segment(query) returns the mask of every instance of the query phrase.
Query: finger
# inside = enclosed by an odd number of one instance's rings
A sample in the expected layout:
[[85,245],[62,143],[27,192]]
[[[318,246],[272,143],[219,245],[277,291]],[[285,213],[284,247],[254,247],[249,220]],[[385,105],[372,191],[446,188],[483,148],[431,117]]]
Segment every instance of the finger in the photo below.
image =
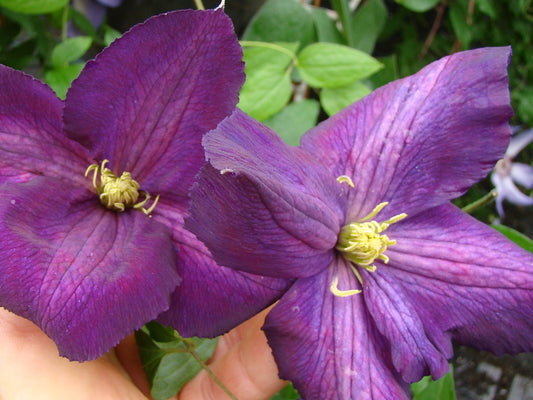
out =
[[145,400],[146,397],[142,395],[128,378],[126,373],[118,367],[118,362],[112,352],[96,360],[82,363],[76,362],[71,362],[65,358],[59,356],[54,342],[49,338],[33,323],[14,314],[0,307],[0,335],[2,342],[0,349],[0,399],[13,399],[17,398],[48,400],[65,400],[74,398],[79,400],[110,399]]
[[[220,339],[217,349],[209,365],[211,371],[237,399],[256,400],[268,400],[288,383],[278,378],[278,370],[264,334],[261,329],[265,319],[267,309]],[[195,378],[186,384],[178,396],[178,400],[220,400],[230,398],[216,382],[203,369]]]

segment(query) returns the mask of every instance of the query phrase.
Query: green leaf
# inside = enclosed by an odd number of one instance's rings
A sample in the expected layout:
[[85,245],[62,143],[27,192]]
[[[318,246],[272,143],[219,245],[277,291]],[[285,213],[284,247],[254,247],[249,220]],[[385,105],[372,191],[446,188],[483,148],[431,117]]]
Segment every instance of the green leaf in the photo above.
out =
[[325,88],[320,91],[320,101],[323,108],[329,116],[336,114],[339,111],[352,104],[363,97],[369,94],[371,91],[368,87],[359,81],[353,83],[346,86],[335,88]]
[[56,67],[50,70],[45,73],[44,78],[45,82],[54,90],[59,98],[64,99],[69,88],[73,80],[77,78],[85,65],[82,63],[70,64],[72,65],[60,66]]
[[455,34],[461,43],[463,49],[468,49],[472,40],[472,28],[467,22],[468,19],[467,16],[468,11],[467,10],[468,5],[466,3],[462,4],[459,2],[455,2],[450,5],[449,15],[452,27]]
[[441,0],[397,0],[395,1],[408,9],[412,11],[421,13],[428,11],[437,5]]
[[319,42],[328,42],[332,43],[343,44],[344,40],[342,35],[339,31],[334,20],[329,16],[324,8],[312,7],[311,9],[311,13],[314,20],[317,36]]
[[34,38],[23,42],[14,47],[8,49],[4,51],[0,54],[0,63],[11,67],[17,69],[22,69],[28,65],[34,60],[34,56],[37,44],[37,42]]
[[62,8],[67,4],[69,0],[0,0],[0,6],[2,6],[13,11],[22,13],[31,14],[40,14],[49,13],[57,10]]
[[257,43],[257,45],[245,48],[244,54],[246,81],[241,90],[238,107],[251,116],[261,121],[279,112],[289,101],[292,93],[292,88],[290,76],[290,67],[293,60],[290,54],[294,54],[299,43]]
[[310,12],[297,0],[268,0],[254,17],[244,33],[243,40],[250,41],[281,42],[299,42],[302,48],[316,40],[316,36],[313,18]]
[[74,61],[79,59],[85,54],[92,44],[92,38],[88,36],[78,36],[73,38],[69,38],[55,46],[51,54],[50,62],[53,67],[65,66]]
[[411,390],[413,394],[413,400],[456,400],[452,367],[450,366],[450,371],[437,381],[433,381],[428,375],[420,381],[411,385]]
[[533,253],[533,240],[521,233],[507,226],[503,225],[492,225],[492,227],[504,235],[509,239],[521,247],[528,251]]
[[302,398],[290,382],[288,385],[270,399],[271,400],[297,400]]
[[352,32],[354,39],[353,47],[369,54],[372,54],[377,40],[385,25],[387,18],[387,10],[383,1],[384,0],[369,0],[357,9],[352,18]]
[[399,78],[397,60],[397,56],[395,54],[377,59],[384,65],[384,68],[373,75],[368,79],[372,84],[372,88],[377,88],[382,86]]
[[105,29],[104,38],[104,42],[105,46],[109,46],[111,43],[122,35],[121,32],[118,31],[106,25],[104,28]]
[[282,111],[266,120],[262,123],[276,131],[285,142],[290,145],[295,146],[299,145],[300,138],[303,134],[316,125],[320,109],[318,101],[311,99],[308,99],[292,103],[285,107]]
[[343,86],[360,79],[371,75],[383,67],[379,61],[363,52],[346,46],[329,43],[315,43],[303,49],[300,53],[298,59],[298,66],[301,76],[311,86],[319,88],[329,87],[330,88]]
[[95,39],[97,35],[97,33],[94,27],[88,18],[84,14],[77,10],[73,8],[69,8],[69,16],[77,27],[87,35]]
[[347,0],[331,0],[331,4],[339,16],[339,19],[343,28],[343,32],[345,40],[348,45],[352,47],[354,46],[354,38],[352,30],[351,13],[348,2]]
[[[196,359],[195,355],[205,362],[212,356],[217,343],[217,339],[182,338],[176,333],[171,334],[168,327],[158,327],[152,322],[135,333],[140,357],[150,385],[152,397],[156,400],[163,400],[173,396],[202,369],[200,362]],[[160,342],[154,338],[164,340]]]

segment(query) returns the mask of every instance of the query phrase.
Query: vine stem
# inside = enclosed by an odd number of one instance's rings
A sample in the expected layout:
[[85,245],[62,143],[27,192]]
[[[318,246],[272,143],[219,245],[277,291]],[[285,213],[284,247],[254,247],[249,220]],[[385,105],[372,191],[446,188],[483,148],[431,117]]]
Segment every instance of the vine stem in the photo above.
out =
[[481,198],[462,208],[463,211],[470,214],[480,208],[486,205],[491,203],[497,196],[497,190],[493,188],[490,192]]
[[203,4],[202,0],[194,0],[195,5],[198,10],[205,10],[205,8]]
[[206,372],[215,382],[232,400],[238,400],[231,392],[218,378],[211,370],[207,364],[201,359],[194,349],[189,349],[190,354],[192,355]]
[[255,47],[262,47],[271,49],[289,55],[292,59],[295,65],[298,65],[298,60],[296,54],[285,48],[281,46],[277,45],[273,43],[256,41],[240,41],[241,46],[246,47],[244,46]]

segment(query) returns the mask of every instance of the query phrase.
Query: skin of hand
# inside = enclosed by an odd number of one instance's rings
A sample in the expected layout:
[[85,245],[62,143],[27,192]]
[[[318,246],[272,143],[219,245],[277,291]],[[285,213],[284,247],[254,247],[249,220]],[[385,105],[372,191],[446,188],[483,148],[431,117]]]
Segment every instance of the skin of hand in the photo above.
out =
[[[0,307],[0,400],[64,400],[68,399],[85,400],[99,400],[150,400],[148,383],[142,369],[133,335],[128,336],[114,349],[96,360],[82,363],[72,362],[59,356],[55,344],[33,323]],[[208,363],[211,370],[233,394],[238,400],[267,400],[284,387],[287,382],[279,379],[277,368],[261,327],[268,311],[267,309],[220,338],[214,354]],[[173,400],[224,400],[229,398],[203,369],[199,374],[184,386],[182,390]]]

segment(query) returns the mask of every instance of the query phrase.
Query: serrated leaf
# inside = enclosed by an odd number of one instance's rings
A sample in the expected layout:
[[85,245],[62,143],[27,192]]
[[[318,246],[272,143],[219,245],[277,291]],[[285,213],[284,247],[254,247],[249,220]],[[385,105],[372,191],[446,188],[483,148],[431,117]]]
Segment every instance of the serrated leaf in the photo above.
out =
[[452,367],[450,365],[450,371],[437,381],[433,381],[429,376],[422,378],[422,380],[411,385],[411,390],[413,394],[413,400],[456,400]]
[[298,146],[302,135],[316,125],[320,109],[319,103],[313,99],[307,99],[287,105],[282,111],[262,122],[278,133],[281,138],[288,144],[294,146]]
[[[167,327],[155,328],[155,323],[151,323],[150,329],[143,328],[135,333],[137,343],[142,364],[150,384],[151,396],[156,400],[164,400],[177,394],[183,386],[197,374],[202,368],[198,360],[193,356],[192,351],[205,363],[212,355],[217,343],[217,339],[202,339],[196,338],[180,339],[178,334],[170,335]],[[163,342],[156,341],[149,333],[155,330],[159,338],[164,338]],[[172,337],[176,340],[166,341]]]
[[245,47],[244,54],[246,81],[241,90],[238,107],[251,116],[261,121],[277,113],[286,105],[290,98],[292,93],[292,88],[290,76],[290,66],[293,60],[291,56],[278,48],[287,50],[290,54],[297,50],[298,43],[272,43],[279,49],[264,47]]
[[533,253],[533,240],[521,233],[507,226],[503,225],[492,225],[492,227],[504,235],[509,239],[521,247],[528,251]]
[[57,10],[62,8],[67,4],[69,0],[0,0],[0,5],[6,8],[16,12],[30,14],[40,14],[49,13]]
[[323,108],[329,116],[336,114],[339,111],[352,104],[363,97],[369,94],[371,90],[361,82],[357,81],[346,86],[335,88],[325,88],[320,91],[320,101]]
[[383,67],[379,61],[364,52],[346,46],[330,43],[315,43],[303,49],[298,56],[298,67],[302,78],[312,86],[318,88],[328,87],[328,88],[344,86],[353,82],[371,75]]
[[45,82],[55,91],[57,96],[62,99],[65,99],[67,91],[71,84],[73,80],[77,78],[85,65],[82,63],[78,63],[65,66],[57,67],[53,69],[46,72],[44,76]]
[[78,36],[73,38],[69,38],[55,46],[51,53],[50,63],[54,67],[64,66],[81,58],[85,54],[92,44],[92,38],[88,36]]
[[441,0],[397,0],[395,1],[408,9],[415,12],[419,12],[419,13],[428,11],[437,5]]
[[251,21],[243,35],[243,40],[252,41],[281,42],[298,42],[303,47],[315,41],[316,37],[313,18],[308,10],[297,0],[268,0],[261,8]]
[[356,9],[351,21],[353,40],[353,47],[366,53],[372,54],[377,40],[385,25],[387,18],[387,10],[383,0],[369,0]]

